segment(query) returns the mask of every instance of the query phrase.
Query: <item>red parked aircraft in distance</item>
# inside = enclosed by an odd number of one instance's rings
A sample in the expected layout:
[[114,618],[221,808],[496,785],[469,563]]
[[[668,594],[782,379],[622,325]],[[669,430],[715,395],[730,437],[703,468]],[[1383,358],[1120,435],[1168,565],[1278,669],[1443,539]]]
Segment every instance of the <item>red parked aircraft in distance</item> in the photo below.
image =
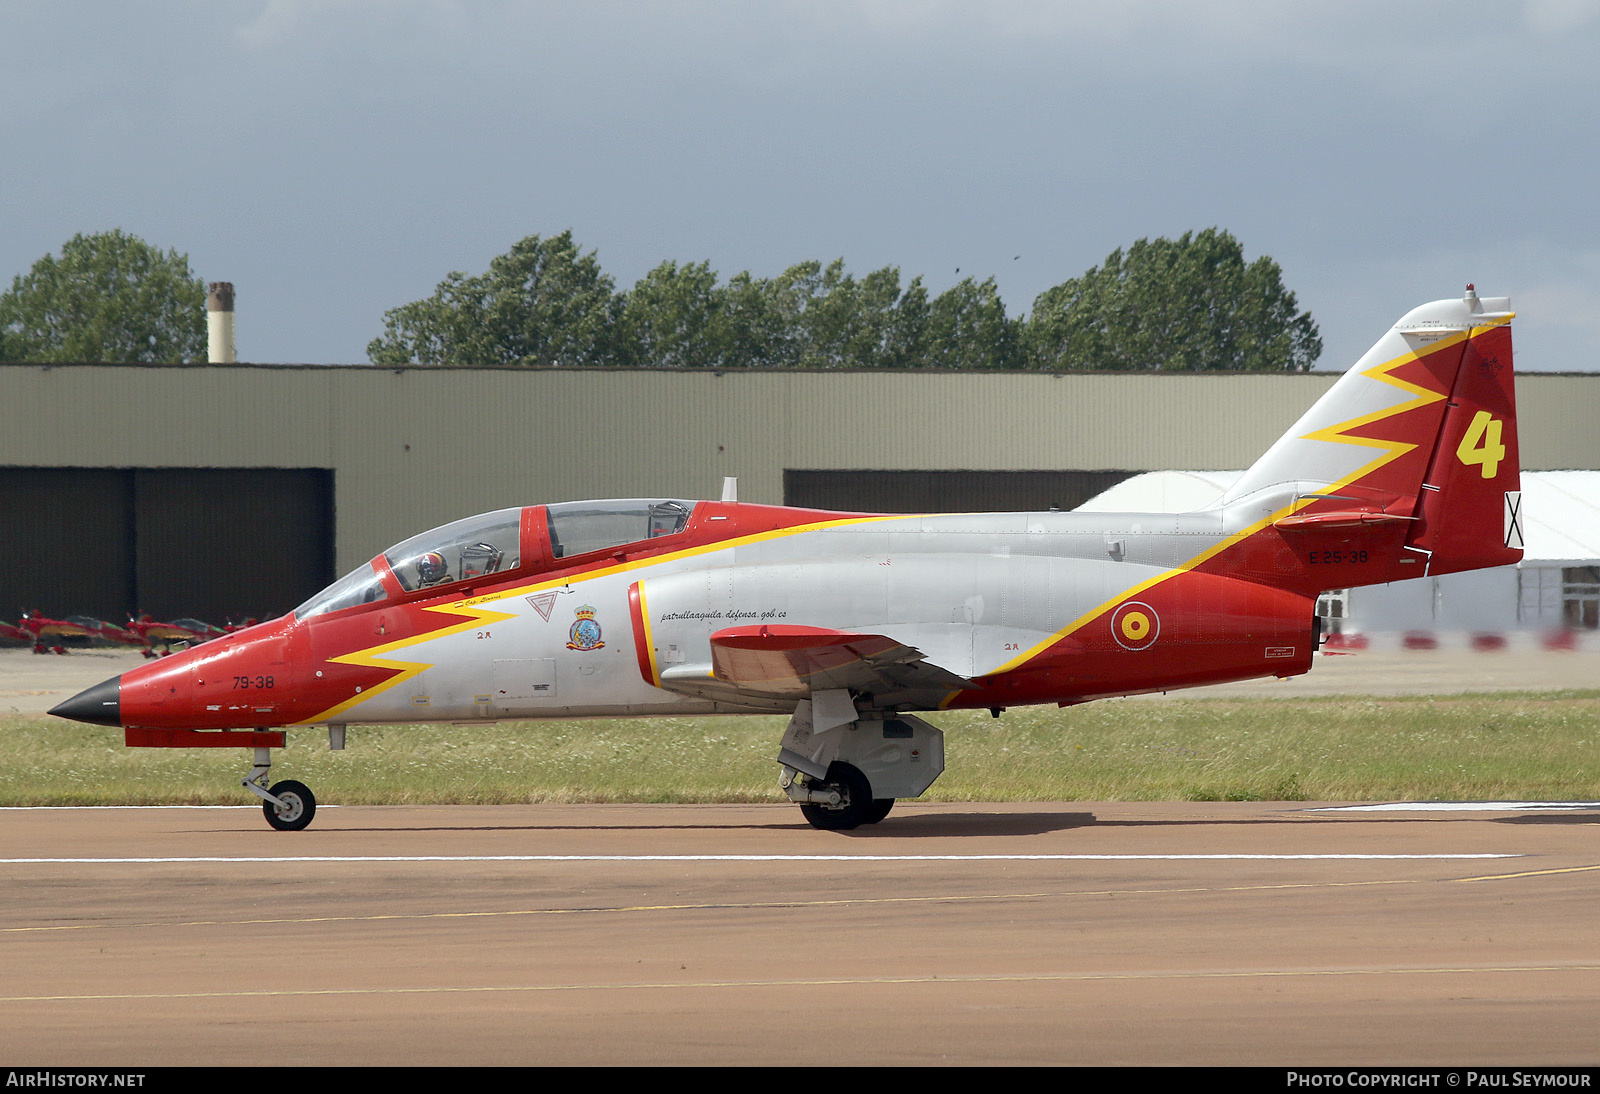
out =
[[24,611],[17,626],[4,625],[3,636],[33,642],[33,652],[37,654],[66,654],[68,650],[61,640],[70,637],[87,637],[97,634],[99,628],[87,625],[85,621],[52,619],[33,611]]
[[192,647],[232,632],[233,628],[224,629],[198,620],[185,618],[167,622],[153,620],[148,614],[135,615],[129,614],[128,627],[144,645],[144,656],[155,657],[170,653],[176,647]]
[[343,748],[346,724],[767,712],[790,716],[777,750],[779,784],[815,827],[841,829],[882,821],[897,798],[920,795],[944,769],[943,732],[911,712],[1081,701],[1310,670],[1320,636],[1315,599],[1330,590],[1513,563],[1523,554],[1509,301],[1479,298],[1470,286],[1464,297],[1414,308],[1328,390],[1215,504],[1190,513],[847,514],[750,504],[654,498],[523,506],[469,518],[419,535],[377,555],[285,616],[132,669],[55,707],[55,715],[123,728],[128,746],[250,746],[257,762],[245,781],[275,828],[304,828],[316,811],[313,794],[295,780],[267,786],[271,756],[290,726],[326,726],[332,747]]

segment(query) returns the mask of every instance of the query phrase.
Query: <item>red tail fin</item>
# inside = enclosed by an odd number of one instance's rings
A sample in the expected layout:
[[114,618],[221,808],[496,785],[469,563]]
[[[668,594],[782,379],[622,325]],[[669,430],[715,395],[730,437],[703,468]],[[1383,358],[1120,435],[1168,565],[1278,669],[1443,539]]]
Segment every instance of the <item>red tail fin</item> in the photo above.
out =
[[1407,540],[1405,549],[1427,555],[1427,574],[1439,574],[1514,563],[1523,558],[1520,513],[1520,473],[1513,378],[1512,338],[1509,324],[1474,329],[1467,342],[1447,406],[1446,414],[1423,482],[1418,521]]

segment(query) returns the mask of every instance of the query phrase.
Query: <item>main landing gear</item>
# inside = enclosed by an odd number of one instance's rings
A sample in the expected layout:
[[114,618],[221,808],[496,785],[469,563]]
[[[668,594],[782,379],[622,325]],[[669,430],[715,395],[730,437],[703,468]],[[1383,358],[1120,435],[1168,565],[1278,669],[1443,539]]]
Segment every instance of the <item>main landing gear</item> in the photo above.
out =
[[789,798],[799,804],[806,822],[820,830],[845,831],[882,821],[890,813],[897,798],[920,796],[944,770],[943,733],[920,719],[899,713],[859,715],[849,697],[831,699],[825,691],[799,703],[786,731],[778,757],[781,767],[780,784]]
[[811,798],[800,803],[801,813],[813,827],[824,830],[851,830],[863,824],[877,823],[887,816],[894,803],[894,798],[873,798],[871,785],[864,774],[852,764],[836,761],[829,765],[826,776],[822,781],[812,780],[808,783]]
[[268,788],[267,779],[271,764],[269,748],[256,747],[254,767],[241,785],[263,800],[263,813],[269,825],[278,830],[285,831],[303,830],[312,822],[316,812],[316,801],[310,789],[300,782],[292,780],[279,781]]

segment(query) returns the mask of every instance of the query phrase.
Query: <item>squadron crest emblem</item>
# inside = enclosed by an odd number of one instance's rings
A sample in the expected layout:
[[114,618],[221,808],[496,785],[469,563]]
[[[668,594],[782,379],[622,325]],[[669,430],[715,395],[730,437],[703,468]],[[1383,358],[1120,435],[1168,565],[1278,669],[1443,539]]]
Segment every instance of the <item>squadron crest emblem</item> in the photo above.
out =
[[596,613],[591,605],[582,605],[575,610],[576,619],[569,631],[568,649],[586,651],[603,648],[602,629],[595,617]]

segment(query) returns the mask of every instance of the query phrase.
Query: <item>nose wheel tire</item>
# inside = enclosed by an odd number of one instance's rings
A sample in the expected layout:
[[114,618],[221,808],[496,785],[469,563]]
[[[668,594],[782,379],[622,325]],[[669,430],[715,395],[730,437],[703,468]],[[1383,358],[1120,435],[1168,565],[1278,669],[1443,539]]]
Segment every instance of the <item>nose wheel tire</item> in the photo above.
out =
[[266,820],[273,828],[284,831],[297,831],[306,828],[315,817],[316,803],[311,791],[302,783],[290,780],[276,783],[268,791],[284,804],[278,805],[271,801],[263,801],[263,810]]
[[864,814],[862,822],[868,824],[876,823],[882,820],[889,814],[893,807],[896,799],[890,798],[873,799],[869,807]]
[[836,806],[814,802],[802,803],[800,807],[805,818],[813,827],[824,830],[851,830],[882,817],[870,817],[874,804],[869,782],[864,774],[851,764],[837,761],[829,766],[826,779],[814,788],[822,791],[837,790],[841,802]]

